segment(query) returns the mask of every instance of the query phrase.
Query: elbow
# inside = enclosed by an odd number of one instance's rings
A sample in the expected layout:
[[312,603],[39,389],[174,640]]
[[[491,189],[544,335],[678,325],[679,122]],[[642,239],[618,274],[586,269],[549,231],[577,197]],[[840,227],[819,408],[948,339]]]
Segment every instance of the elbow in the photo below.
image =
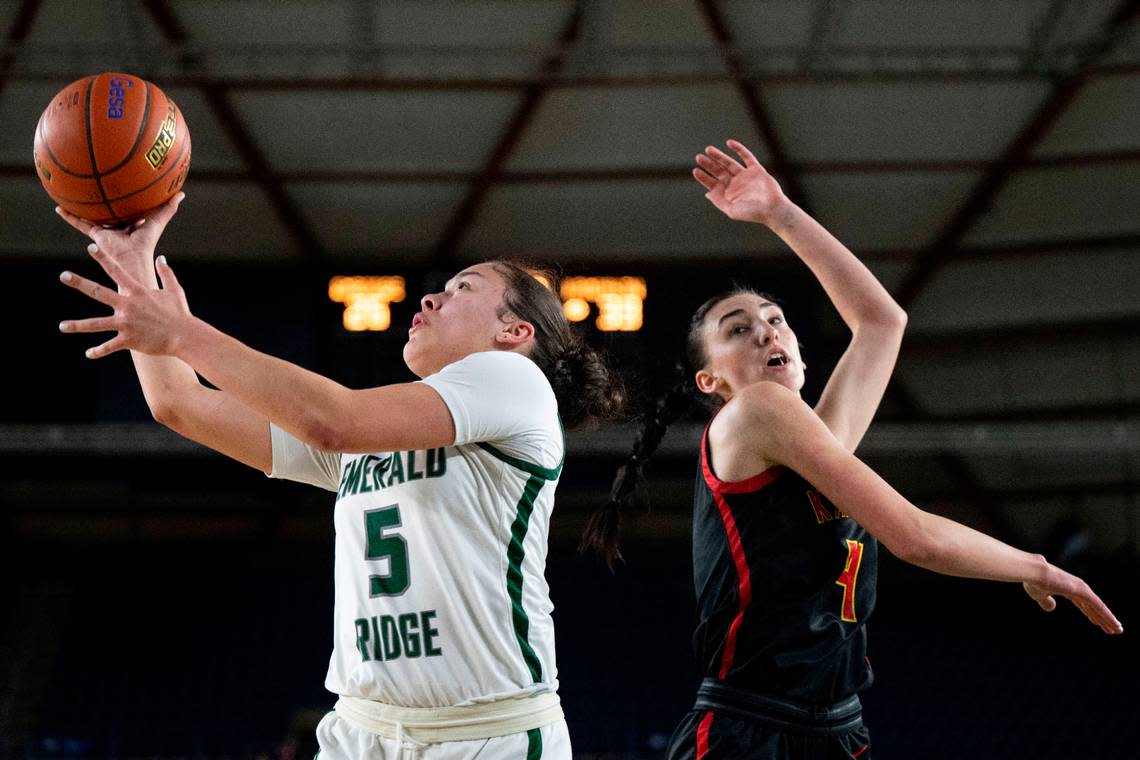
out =
[[176,429],[179,422],[179,414],[176,406],[168,401],[162,400],[156,400],[148,404],[154,421],[170,429]]
[[887,549],[894,555],[903,561],[918,566],[928,568],[937,563],[938,553],[940,546],[938,542],[933,540],[921,526],[917,525],[889,541],[882,541]]
[[345,425],[341,425],[322,417],[311,417],[303,426],[298,437],[311,446],[321,450],[334,452],[347,450],[348,438]]

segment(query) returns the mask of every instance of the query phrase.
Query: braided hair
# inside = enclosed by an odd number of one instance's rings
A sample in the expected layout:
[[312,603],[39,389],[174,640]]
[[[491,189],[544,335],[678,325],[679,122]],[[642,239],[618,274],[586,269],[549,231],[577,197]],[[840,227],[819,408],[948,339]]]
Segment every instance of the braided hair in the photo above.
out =
[[738,285],[708,300],[697,309],[690,322],[686,338],[685,362],[678,365],[679,380],[662,396],[653,405],[644,417],[643,426],[635,440],[631,454],[618,469],[612,485],[609,501],[591,516],[584,531],[579,551],[592,551],[612,569],[621,558],[620,545],[621,510],[627,506],[644,477],[644,468],[649,459],[657,449],[669,425],[681,417],[698,398],[715,408],[724,402],[717,396],[708,396],[698,393],[692,379],[696,371],[707,363],[703,334],[704,321],[708,313],[715,305],[732,296],[749,294],[761,296],[775,302],[772,297],[747,287]]

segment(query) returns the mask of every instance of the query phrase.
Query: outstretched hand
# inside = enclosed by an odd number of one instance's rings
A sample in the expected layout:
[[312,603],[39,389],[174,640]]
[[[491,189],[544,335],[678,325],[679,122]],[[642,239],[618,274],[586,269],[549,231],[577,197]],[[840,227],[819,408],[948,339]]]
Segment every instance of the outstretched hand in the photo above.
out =
[[1044,611],[1051,612],[1057,605],[1054,595],[1059,595],[1068,599],[1095,625],[1108,634],[1118,634],[1123,632],[1123,626],[1107,606],[1092,590],[1085,581],[1051,565],[1047,581],[1037,583],[1024,581],[1023,586],[1026,592]]
[[789,203],[780,186],[764,168],[748,148],[736,140],[728,140],[727,144],[739,157],[740,161],[713,146],[708,146],[704,152],[696,156],[697,166],[692,172],[695,179],[707,190],[705,197],[731,219],[768,224],[777,212]]
[[146,287],[115,258],[109,255],[99,246],[90,253],[118,287],[118,292],[66,270],[59,276],[63,283],[112,308],[113,312],[110,316],[64,321],[58,326],[62,333],[89,333],[115,331],[116,335],[109,340],[85,351],[87,358],[98,359],[120,350],[129,349],[155,355],[175,355],[180,338],[190,326],[193,319],[188,307],[184,291],[163,256],[154,263],[162,289]]
[[174,216],[186,194],[180,192],[146,217],[124,228],[106,227],[78,217],[57,206],[56,211],[69,225],[93,241],[86,249],[94,256],[97,251],[105,253],[116,261],[131,275],[144,284],[152,286],[154,269],[153,258],[157,244],[166,227]]

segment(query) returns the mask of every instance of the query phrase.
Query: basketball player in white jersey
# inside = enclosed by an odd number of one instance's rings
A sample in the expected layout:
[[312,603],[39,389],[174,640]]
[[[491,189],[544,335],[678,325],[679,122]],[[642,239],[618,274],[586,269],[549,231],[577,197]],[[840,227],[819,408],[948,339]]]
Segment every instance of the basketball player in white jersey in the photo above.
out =
[[[597,354],[571,332],[556,295],[524,269],[509,262],[486,262],[468,267],[448,281],[443,291],[424,296],[402,356],[419,381],[354,391],[294,365],[260,353],[193,317],[170,266],[152,256],[159,237],[181,200],[182,195],[127,231],[108,230],[60,212],[67,222],[95,241],[87,249],[118,286],[118,293],[70,272],[62,281],[115,310],[113,315],[60,323],[62,332],[117,332],[112,339],[86,352],[91,359],[129,348],[148,404],[159,423],[274,477],[303,481],[335,493],[334,523],[336,529],[334,646],[325,686],[340,697],[317,730],[321,758],[457,760],[468,758],[570,759],[570,743],[558,696],[551,605],[544,573],[549,521],[565,451],[562,429],[615,414],[621,404],[621,387]],[[196,372],[216,387],[202,386]]]

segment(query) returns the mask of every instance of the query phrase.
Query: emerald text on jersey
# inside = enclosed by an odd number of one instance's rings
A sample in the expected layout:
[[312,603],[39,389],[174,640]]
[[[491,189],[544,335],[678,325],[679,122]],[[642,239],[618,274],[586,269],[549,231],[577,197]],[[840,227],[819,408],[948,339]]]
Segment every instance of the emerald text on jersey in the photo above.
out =
[[425,451],[394,452],[383,456],[370,454],[354,459],[344,470],[338,492],[338,499],[348,496],[382,490],[390,486],[420,479],[442,477],[446,471],[446,455],[444,447]]

